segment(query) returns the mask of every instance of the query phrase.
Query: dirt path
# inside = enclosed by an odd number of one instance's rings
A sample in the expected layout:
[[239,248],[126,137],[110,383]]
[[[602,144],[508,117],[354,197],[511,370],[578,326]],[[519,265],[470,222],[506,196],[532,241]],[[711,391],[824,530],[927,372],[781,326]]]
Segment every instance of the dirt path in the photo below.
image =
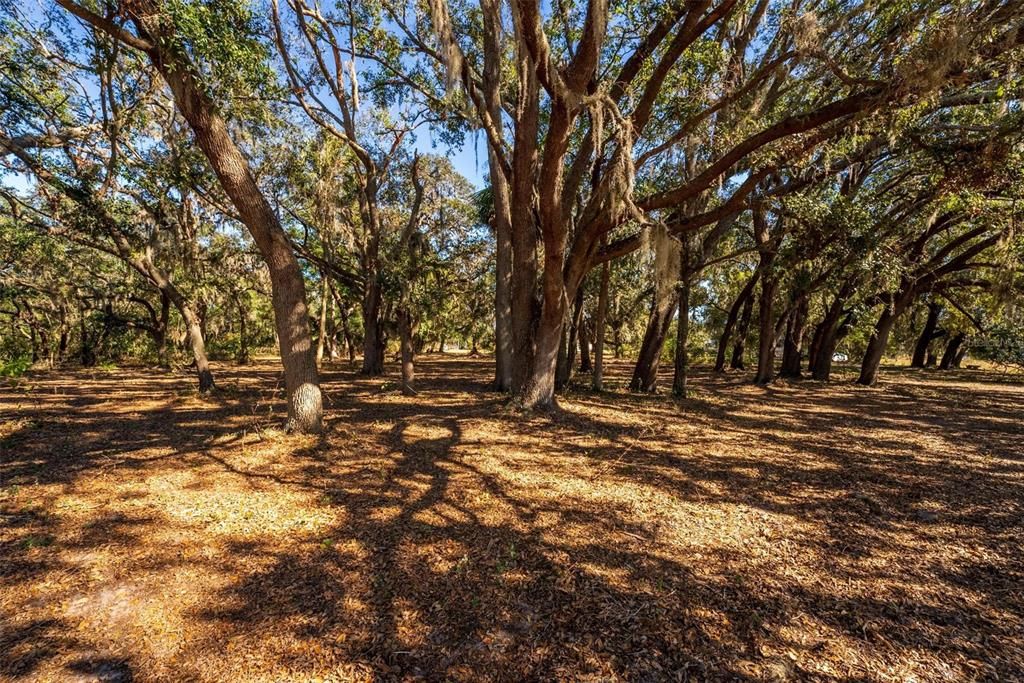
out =
[[[383,680],[770,680],[885,681],[1020,680],[1024,666],[1024,387],[977,374],[896,373],[882,389],[783,383],[764,390],[731,378],[696,377],[697,397],[684,403],[623,394],[571,394],[561,414],[524,419],[501,411],[499,397],[485,391],[491,368],[483,361],[435,358],[421,364],[421,394],[413,400],[399,396],[392,380],[365,380],[341,368],[327,373],[328,433],[324,439],[288,438],[275,431],[282,409],[275,364],[216,368],[223,393],[208,401],[193,395],[190,378],[148,370],[83,371],[42,374],[0,394],[0,677],[16,680],[184,681]],[[611,383],[621,385],[626,368],[614,366]]]

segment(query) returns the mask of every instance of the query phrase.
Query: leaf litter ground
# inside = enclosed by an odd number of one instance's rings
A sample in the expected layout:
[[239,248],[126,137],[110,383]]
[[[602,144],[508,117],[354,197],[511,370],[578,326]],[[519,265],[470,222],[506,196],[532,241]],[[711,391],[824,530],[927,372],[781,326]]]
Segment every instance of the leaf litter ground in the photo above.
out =
[[249,367],[216,367],[221,392],[208,399],[196,396],[188,376],[142,368],[37,373],[0,392],[0,678],[69,681],[709,680],[912,681],[1020,680],[1024,671],[1024,385],[987,372],[888,371],[880,388],[806,382],[752,387],[741,376],[695,373],[696,395],[685,401],[629,395],[620,389],[629,367],[613,362],[610,393],[569,392],[557,413],[526,417],[503,410],[501,397],[486,391],[491,366],[483,360],[446,356],[420,362],[420,395],[402,398],[390,380],[360,378],[343,364],[326,368],[327,428],[323,439],[281,435],[280,373],[271,358]]

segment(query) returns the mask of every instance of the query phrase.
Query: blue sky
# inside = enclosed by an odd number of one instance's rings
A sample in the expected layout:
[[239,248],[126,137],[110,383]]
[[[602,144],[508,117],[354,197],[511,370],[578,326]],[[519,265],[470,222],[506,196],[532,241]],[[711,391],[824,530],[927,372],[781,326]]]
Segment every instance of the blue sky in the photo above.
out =
[[[476,189],[481,189],[486,184],[487,166],[487,153],[486,140],[480,131],[467,132],[462,147],[449,148],[440,136],[432,135],[428,129],[417,130],[413,146],[422,153],[448,156],[455,170],[465,177]],[[24,175],[11,173],[0,170],[0,184],[22,191],[28,190],[32,184],[31,179]],[[43,21],[46,13],[43,7],[43,0],[28,0],[21,8],[31,23]],[[78,23],[71,22],[72,30],[78,30]]]
[[481,132],[477,131],[466,134],[464,143],[461,148],[448,149],[446,145],[438,140],[436,144],[432,144],[431,137],[427,131],[421,131],[417,136],[414,146],[420,153],[447,156],[452,163],[456,171],[469,180],[476,189],[482,189],[486,182],[486,176],[488,171],[486,142]]

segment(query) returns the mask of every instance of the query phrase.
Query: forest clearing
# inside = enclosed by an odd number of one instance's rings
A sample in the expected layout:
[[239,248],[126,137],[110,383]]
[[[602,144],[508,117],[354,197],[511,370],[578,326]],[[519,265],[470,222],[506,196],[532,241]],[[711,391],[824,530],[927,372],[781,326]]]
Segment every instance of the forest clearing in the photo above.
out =
[[152,0],[0,0],[0,679],[22,682],[602,681],[1024,682],[1024,3],[1020,0]]
[[[700,376],[702,390],[687,401],[583,390],[565,396],[560,413],[523,420],[501,411],[499,395],[486,392],[490,363],[461,355],[425,359],[421,395],[411,398],[341,366],[323,372],[327,407],[323,437],[287,437],[269,412],[285,410],[270,360],[247,369],[217,368],[226,390],[214,398],[198,398],[185,377],[133,368],[35,375],[1,392],[2,446],[2,674],[18,680],[773,680],[882,681],[1013,680],[1024,668],[1024,577],[1020,557],[1024,491],[1024,383],[982,372],[892,371],[884,388],[835,385],[755,387],[735,377]],[[624,386],[629,367],[613,363],[609,381]]]

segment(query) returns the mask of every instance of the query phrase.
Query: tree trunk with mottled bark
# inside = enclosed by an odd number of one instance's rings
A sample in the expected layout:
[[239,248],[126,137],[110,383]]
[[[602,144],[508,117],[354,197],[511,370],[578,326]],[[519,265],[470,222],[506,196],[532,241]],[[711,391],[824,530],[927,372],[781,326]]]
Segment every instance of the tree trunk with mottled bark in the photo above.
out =
[[911,362],[911,367],[916,368],[921,368],[925,367],[929,349],[932,342],[936,337],[937,326],[942,307],[941,305],[935,302],[929,302],[927,318],[916,343]]
[[257,184],[246,159],[229,134],[226,124],[203,86],[194,79],[195,68],[188,57],[176,51],[173,30],[163,19],[154,2],[141,2],[131,18],[139,29],[154,42],[148,56],[171,89],[177,108],[192,130],[197,144],[208,160],[222,188],[252,236],[268,269],[272,286],[272,302],[284,373],[288,412],[287,430],[302,433],[319,433],[322,428],[322,398],[309,324],[305,285],[300,266],[279,220]]
[[728,312],[718,344],[714,372],[724,372],[728,347],[732,334],[740,315],[741,310],[746,306],[747,301],[753,297],[753,291],[759,276],[759,271],[755,270],[742,289]]
[[752,292],[744,304],[736,334],[732,354],[730,360],[730,369],[739,370],[745,370],[745,346],[751,323],[755,298]]
[[939,370],[947,370],[951,368],[956,360],[961,347],[966,338],[966,334],[961,332],[954,335],[949,339],[939,365]]
[[788,319],[784,341],[783,356],[780,368],[780,376],[792,379],[800,379],[802,375],[803,342],[805,337],[809,303],[807,293],[800,293]]
[[762,276],[759,305],[758,361],[754,382],[758,384],[769,384],[774,378],[774,360],[776,341],[773,322],[774,299],[777,286],[775,276]]

